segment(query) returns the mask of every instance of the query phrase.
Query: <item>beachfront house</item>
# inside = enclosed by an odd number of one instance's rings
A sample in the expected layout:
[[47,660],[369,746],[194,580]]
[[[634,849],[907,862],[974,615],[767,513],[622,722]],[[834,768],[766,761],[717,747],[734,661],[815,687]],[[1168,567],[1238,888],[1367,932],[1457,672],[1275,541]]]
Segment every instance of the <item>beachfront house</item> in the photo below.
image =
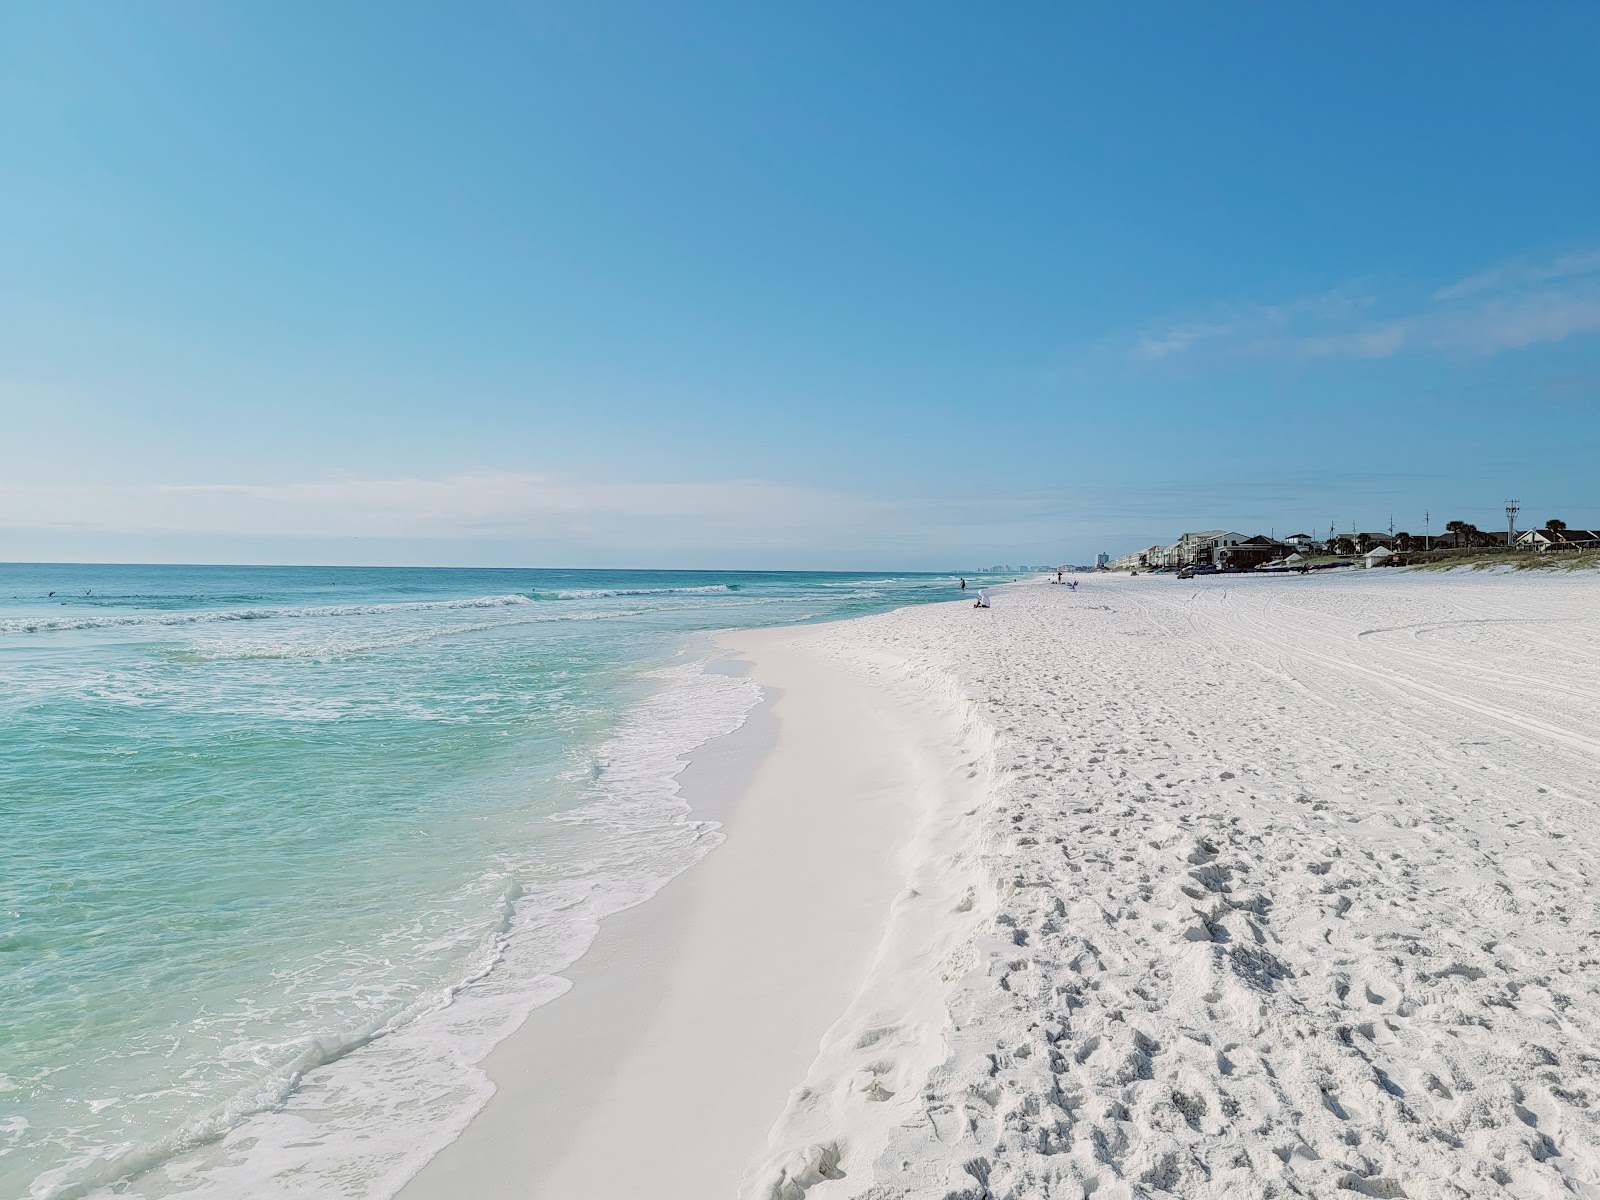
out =
[[1262,535],[1249,535],[1223,530],[1209,530],[1185,533],[1177,545],[1177,566],[1212,567],[1219,569],[1249,569],[1279,558],[1291,548],[1287,544]]
[[1238,545],[1248,540],[1246,535],[1224,530],[1189,531],[1180,537],[1178,544],[1180,566],[1195,567],[1212,567],[1224,565],[1218,562],[1218,552]]
[[1132,552],[1113,560],[1110,566],[1112,570],[1152,569],[1165,565],[1164,558],[1166,548],[1159,545],[1153,545],[1144,549]]
[[1282,541],[1295,552],[1305,555],[1320,553],[1323,545],[1310,535],[1305,533],[1296,533],[1285,537]]
[[1149,564],[1152,568],[1175,568],[1181,565],[1179,545],[1175,543],[1167,546],[1154,546],[1147,552]]
[[1600,549],[1600,530],[1565,529],[1553,530],[1546,527],[1524,531],[1517,536],[1516,547],[1540,551],[1588,549]]
[[1216,566],[1227,568],[1249,569],[1266,564],[1280,557],[1290,549],[1285,543],[1276,541],[1263,535],[1254,535],[1232,544],[1218,547],[1215,553]]

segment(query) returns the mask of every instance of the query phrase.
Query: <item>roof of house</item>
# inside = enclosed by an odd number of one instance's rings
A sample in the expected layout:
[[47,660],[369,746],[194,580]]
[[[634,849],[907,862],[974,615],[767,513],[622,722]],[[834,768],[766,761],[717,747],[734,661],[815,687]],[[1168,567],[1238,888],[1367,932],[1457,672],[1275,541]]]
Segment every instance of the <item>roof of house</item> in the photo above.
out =
[[1387,557],[1392,555],[1393,551],[1387,547],[1380,545],[1367,552],[1364,557],[1372,558],[1375,557]]
[[1519,536],[1519,540],[1523,537],[1537,537],[1553,544],[1568,544],[1595,541],[1600,541],[1600,530],[1567,529],[1561,530],[1551,530],[1544,528],[1524,531]]

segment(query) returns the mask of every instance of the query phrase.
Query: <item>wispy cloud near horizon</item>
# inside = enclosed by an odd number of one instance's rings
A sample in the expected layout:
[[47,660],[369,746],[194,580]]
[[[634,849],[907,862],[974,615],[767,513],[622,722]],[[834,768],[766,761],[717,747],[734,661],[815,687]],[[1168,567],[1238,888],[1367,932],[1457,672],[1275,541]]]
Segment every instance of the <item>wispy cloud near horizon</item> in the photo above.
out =
[[0,485],[0,545],[34,545],[33,534],[52,537],[57,545],[184,545],[201,538],[248,562],[251,547],[286,538],[317,546],[318,560],[368,556],[435,561],[445,545],[452,560],[487,565],[503,561],[683,563],[864,563],[940,565],[1009,556],[1026,561],[1139,545],[1194,527],[1321,519],[1331,504],[1341,517],[1351,495],[1389,511],[1392,498],[1424,478],[1414,475],[1309,472],[1257,479],[1164,480],[1143,485],[1073,484],[957,495],[939,491],[888,495],[750,479],[697,482],[578,483],[552,472],[475,471],[436,478],[353,479],[276,483],[150,483],[100,487]]
[[1222,315],[1180,322],[1136,338],[1133,355],[1148,362],[1209,355],[1219,360],[1253,357],[1387,359],[1410,353],[1483,357],[1600,332],[1600,248],[1563,255],[1544,263],[1518,259],[1437,288],[1423,302],[1406,306],[1384,304],[1366,289],[1343,288],[1279,304],[1237,306]]

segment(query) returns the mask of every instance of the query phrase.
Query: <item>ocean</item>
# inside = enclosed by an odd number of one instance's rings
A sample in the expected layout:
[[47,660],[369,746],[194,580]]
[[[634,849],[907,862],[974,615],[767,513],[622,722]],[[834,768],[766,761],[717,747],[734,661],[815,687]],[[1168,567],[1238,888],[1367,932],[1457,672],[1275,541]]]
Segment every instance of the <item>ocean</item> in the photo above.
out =
[[706,667],[711,629],[833,619],[957,596],[951,575],[270,567],[2,565],[0,581],[0,1196],[388,1196],[463,1125],[491,1090],[478,1064],[493,1044],[566,986],[555,974],[585,951],[604,916],[645,898],[721,840],[678,799],[674,777],[693,748],[736,728],[758,699],[753,683]]

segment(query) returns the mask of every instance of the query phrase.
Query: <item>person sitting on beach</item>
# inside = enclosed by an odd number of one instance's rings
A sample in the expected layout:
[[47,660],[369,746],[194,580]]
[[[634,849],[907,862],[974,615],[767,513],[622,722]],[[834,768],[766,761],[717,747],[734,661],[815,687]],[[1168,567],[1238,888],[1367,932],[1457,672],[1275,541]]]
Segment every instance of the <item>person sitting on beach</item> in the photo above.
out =
[[980,589],[978,593],[978,597],[974,605],[975,608],[989,608],[990,604],[986,589]]

